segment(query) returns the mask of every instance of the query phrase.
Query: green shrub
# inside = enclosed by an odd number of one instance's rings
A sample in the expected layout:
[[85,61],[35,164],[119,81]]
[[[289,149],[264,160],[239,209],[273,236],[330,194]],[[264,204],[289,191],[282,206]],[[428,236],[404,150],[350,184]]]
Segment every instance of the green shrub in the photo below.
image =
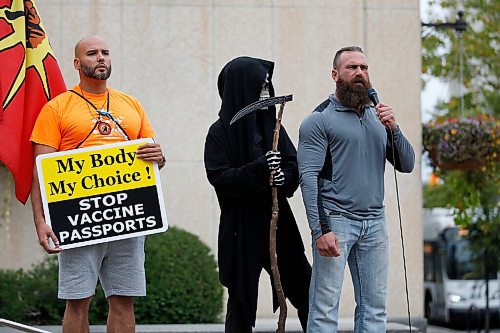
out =
[[135,302],[136,319],[138,323],[197,323],[216,322],[222,309],[223,291],[218,279],[217,266],[213,257],[210,253],[210,249],[195,236],[185,231],[172,227],[166,233],[149,236],[146,241],[146,272],[148,296],[144,298],[137,298]]
[[20,270],[14,271],[0,270],[0,317],[18,321],[25,318],[24,314],[29,310],[29,306],[26,301],[26,295],[21,291],[22,287],[21,283],[26,279],[26,275],[24,271]]
[[28,271],[22,270],[13,271],[9,270],[0,270],[0,317],[24,323],[39,324],[60,324],[62,316],[65,306],[64,302],[57,299],[57,277],[58,271],[57,260],[55,256],[48,256],[45,260]]
[[[165,233],[148,236],[146,242],[146,264],[147,296],[136,298],[135,303],[136,322],[145,324],[162,323],[193,323],[216,322],[222,309],[223,290],[218,280],[216,263],[207,246],[200,241],[198,237],[174,227],[172,227]],[[0,270],[0,317],[28,324],[60,324],[64,312],[65,302],[57,299],[57,260],[55,256],[48,256],[46,260],[27,271]],[[106,324],[108,306],[100,284],[96,290],[89,313],[90,324]]]
[[58,284],[58,264],[56,256],[49,256],[48,259],[37,265],[27,272],[27,278],[25,282],[25,292],[30,298],[31,311],[27,313],[28,319],[35,320],[39,324],[48,324],[55,323],[60,324],[62,320],[62,316],[65,307],[65,303],[59,300],[57,296]]

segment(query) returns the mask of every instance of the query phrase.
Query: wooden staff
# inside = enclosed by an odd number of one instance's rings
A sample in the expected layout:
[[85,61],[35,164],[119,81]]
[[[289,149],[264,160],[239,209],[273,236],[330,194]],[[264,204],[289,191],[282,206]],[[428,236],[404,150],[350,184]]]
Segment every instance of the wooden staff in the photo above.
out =
[[[284,292],[282,286],[277,262],[276,243],[276,234],[279,208],[278,203],[277,186],[272,186],[272,214],[270,226],[270,233],[269,246],[271,267],[273,282],[277,295],[280,309],[278,327],[277,333],[285,333],[285,324],[287,313],[287,307]],[[273,151],[277,151],[279,139],[279,134],[285,103],[293,100],[293,95],[285,95],[287,96],[272,97],[257,101],[245,107],[236,113],[230,121],[230,125],[248,114],[258,110],[266,108],[270,106],[280,104],[280,109],[276,121],[273,138],[272,149]],[[270,175],[270,181],[272,184],[272,175]]]

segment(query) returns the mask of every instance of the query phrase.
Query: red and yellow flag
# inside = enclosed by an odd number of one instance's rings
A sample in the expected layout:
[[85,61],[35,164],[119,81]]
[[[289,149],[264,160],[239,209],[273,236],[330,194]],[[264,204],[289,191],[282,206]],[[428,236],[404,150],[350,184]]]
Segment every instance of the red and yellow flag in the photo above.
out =
[[33,153],[31,144],[29,140],[35,121],[43,105],[49,100],[62,92],[66,91],[66,86],[49,42],[46,32],[36,8],[34,0],[29,1],[15,0],[0,0],[0,159],[12,172],[16,186],[16,198],[23,203],[27,201],[31,187],[33,164]]

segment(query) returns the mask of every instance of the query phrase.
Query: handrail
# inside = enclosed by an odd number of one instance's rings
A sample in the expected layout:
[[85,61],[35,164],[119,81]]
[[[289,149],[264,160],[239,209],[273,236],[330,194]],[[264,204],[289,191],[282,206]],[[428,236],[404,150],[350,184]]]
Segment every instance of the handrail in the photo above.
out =
[[35,328],[22,324],[12,321],[6,319],[0,318],[0,326],[10,327],[19,331],[31,333],[51,333],[51,332],[44,330],[36,328]]

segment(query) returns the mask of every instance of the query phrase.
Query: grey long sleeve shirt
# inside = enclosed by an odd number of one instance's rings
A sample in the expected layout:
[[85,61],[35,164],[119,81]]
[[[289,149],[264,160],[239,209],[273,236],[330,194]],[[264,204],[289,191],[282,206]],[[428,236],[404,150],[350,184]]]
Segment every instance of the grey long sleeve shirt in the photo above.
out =
[[[384,181],[385,161],[388,160],[398,171],[408,173],[413,170],[415,159],[414,150],[399,128],[391,132],[380,123],[373,107],[366,106],[361,116],[353,110],[340,104],[333,94],[322,103],[302,122],[299,132],[298,161],[301,189],[310,228],[314,239],[330,231],[327,216],[333,212],[357,220],[375,219],[384,216]],[[394,138],[394,150],[395,162],[393,159],[392,134]]]

